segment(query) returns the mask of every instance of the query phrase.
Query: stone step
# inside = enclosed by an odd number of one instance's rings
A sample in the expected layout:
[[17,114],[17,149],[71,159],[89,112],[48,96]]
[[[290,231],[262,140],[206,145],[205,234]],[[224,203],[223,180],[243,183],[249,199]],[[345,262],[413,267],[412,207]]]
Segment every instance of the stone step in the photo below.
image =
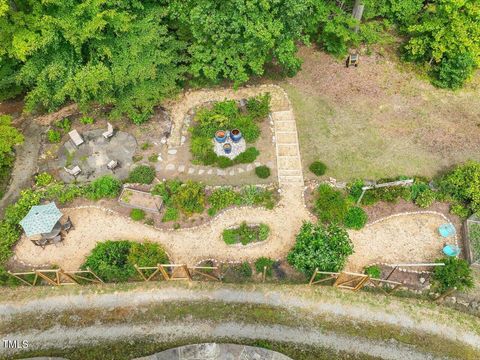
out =
[[281,111],[273,112],[272,115],[272,119],[275,121],[280,120],[278,121],[293,120],[294,118],[294,116],[292,111],[290,110],[286,110],[288,111]]
[[278,132],[296,132],[296,126],[295,121],[280,121],[275,123],[275,131]]
[[279,176],[302,176],[302,171],[298,169],[278,169],[278,172]]
[[301,177],[285,177],[281,176],[283,177],[279,177],[279,183],[303,183],[303,178]]

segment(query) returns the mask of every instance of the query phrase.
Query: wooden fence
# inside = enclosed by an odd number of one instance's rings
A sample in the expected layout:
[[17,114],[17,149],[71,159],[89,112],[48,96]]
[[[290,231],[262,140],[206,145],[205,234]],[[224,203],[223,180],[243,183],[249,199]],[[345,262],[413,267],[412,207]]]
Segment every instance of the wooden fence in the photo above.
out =
[[[101,284],[105,282],[89,268],[85,270],[67,271],[60,269],[45,269],[33,270],[29,272],[7,272],[25,285],[33,286],[46,284],[55,286],[91,283]],[[184,280],[192,281],[199,280],[206,280],[221,281],[217,267],[189,267],[183,264],[158,264],[153,267],[144,267],[134,266],[140,276],[140,281],[167,280],[165,281]]]
[[[310,286],[331,280],[334,280],[333,285],[335,287],[356,291],[364,287],[365,285],[370,284],[379,289],[387,295],[389,295],[403,284],[395,281],[372,278],[369,276],[364,274],[347,272],[327,272],[319,271],[316,269],[310,279],[309,284]],[[317,275],[324,275],[324,277],[317,280]]]

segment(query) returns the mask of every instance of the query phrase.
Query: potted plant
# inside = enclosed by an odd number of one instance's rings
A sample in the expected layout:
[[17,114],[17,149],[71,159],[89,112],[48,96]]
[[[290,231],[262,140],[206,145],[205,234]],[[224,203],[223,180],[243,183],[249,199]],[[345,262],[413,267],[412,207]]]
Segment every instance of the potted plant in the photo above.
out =
[[232,140],[232,141],[236,143],[240,141],[242,137],[242,135],[239,129],[234,129],[230,132],[230,136]]
[[224,143],[226,141],[227,137],[227,132],[224,130],[217,130],[215,134],[215,140],[219,143]]
[[231,144],[227,143],[226,142],[223,146],[223,151],[224,149],[225,154],[230,154],[232,150],[232,148]]

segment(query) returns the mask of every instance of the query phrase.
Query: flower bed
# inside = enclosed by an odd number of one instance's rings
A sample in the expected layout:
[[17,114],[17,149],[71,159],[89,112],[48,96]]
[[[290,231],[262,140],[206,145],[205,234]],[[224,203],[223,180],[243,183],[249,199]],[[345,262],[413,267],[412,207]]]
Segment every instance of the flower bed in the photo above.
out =
[[227,245],[239,244],[246,245],[253,242],[257,242],[264,241],[268,238],[270,231],[269,227],[265,224],[249,225],[244,221],[240,226],[224,230],[222,234],[223,239]]

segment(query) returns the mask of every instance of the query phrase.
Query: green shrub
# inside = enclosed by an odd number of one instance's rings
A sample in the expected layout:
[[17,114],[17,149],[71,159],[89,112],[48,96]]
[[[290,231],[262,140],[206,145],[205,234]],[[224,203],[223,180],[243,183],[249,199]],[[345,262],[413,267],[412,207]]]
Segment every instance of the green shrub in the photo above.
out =
[[264,179],[268,178],[271,174],[270,168],[267,166],[263,165],[255,168],[255,172],[258,177]]
[[152,163],[158,162],[158,156],[157,154],[153,154],[149,156],[148,159],[149,162],[154,162]]
[[177,221],[179,218],[179,212],[177,208],[171,207],[167,207],[165,211],[164,215],[162,219],[162,222]]
[[215,212],[236,204],[239,202],[239,195],[232,188],[223,187],[214,190],[208,198],[208,201],[211,207],[215,209]]
[[337,272],[343,269],[347,259],[353,252],[353,246],[346,231],[337,225],[333,224],[326,226],[319,224],[314,224],[305,221],[296,237],[296,242],[293,248],[289,253],[287,257],[288,262],[296,269],[307,276],[311,276],[317,267],[321,271],[326,271]]
[[35,185],[39,187],[44,187],[50,184],[54,181],[54,177],[51,174],[44,172],[37,175],[36,174],[35,181]]
[[158,244],[150,242],[146,242],[142,243],[132,242],[130,248],[128,256],[128,262],[132,265],[142,266],[147,267],[152,267],[158,264],[168,264],[169,260],[167,255],[164,249]]
[[248,148],[243,152],[238,155],[234,160],[235,163],[250,163],[254,162],[260,153],[255,147],[252,147]]
[[259,241],[263,241],[267,239],[270,233],[270,228],[265,224],[260,224],[258,230],[258,237]]
[[260,136],[260,129],[256,122],[249,116],[239,116],[235,121],[232,128],[238,128],[242,133],[243,137],[247,143],[252,143],[256,141]]
[[245,221],[239,226],[232,229],[225,229],[222,235],[225,242],[230,245],[236,243],[241,243],[243,246],[251,242],[256,242],[266,240],[268,237],[270,229],[266,224],[262,224],[257,226],[249,226]]
[[422,208],[426,208],[432,205],[435,200],[435,195],[437,194],[430,189],[425,189],[424,191],[420,192],[417,196],[415,200],[415,204]]
[[363,192],[362,188],[364,184],[363,180],[359,180],[357,179],[347,185],[348,194],[351,200],[356,203],[360,198],[360,197]]
[[445,56],[441,61],[439,65],[433,67],[432,75],[433,77],[433,84],[441,88],[458,89],[464,86],[465,83],[471,76],[475,67],[475,59],[471,53],[460,53],[453,56]]
[[193,137],[191,141],[190,148],[190,150],[194,158],[201,160],[208,156],[209,153],[212,153],[216,155],[213,150],[213,146],[212,139],[207,137]]
[[411,199],[415,201],[420,194],[425,191],[429,189],[429,185],[423,182],[414,182],[411,187]]
[[240,266],[240,267],[239,271],[242,276],[246,278],[250,278],[252,275],[252,269],[249,263],[247,262],[243,262]]
[[116,178],[110,175],[106,175],[95,180],[86,187],[85,194],[86,197],[92,200],[98,200],[102,198],[113,198],[118,196],[120,192],[122,185],[120,181]]
[[241,190],[239,203],[243,205],[247,205],[251,206],[254,205],[258,206],[262,206],[268,209],[272,209],[275,205],[275,200],[273,192],[269,190],[254,186],[255,185],[246,186]]
[[127,241],[105,241],[97,244],[88,257],[82,267],[82,269],[90,268],[95,273],[103,280],[107,282],[121,282],[129,280],[135,273],[133,265],[128,261],[129,251],[130,253],[131,243]]
[[62,136],[60,132],[60,131],[55,130],[51,129],[47,132],[48,141],[51,143],[59,143],[61,140]]
[[153,145],[152,144],[148,142],[144,142],[141,146],[141,147],[142,150],[146,150],[150,149]]
[[367,222],[368,218],[367,214],[366,213],[362,208],[355,206],[349,208],[345,216],[344,220],[344,224],[347,228],[352,229],[359,230],[363,228]]
[[246,107],[250,116],[255,120],[262,120],[267,117],[270,111],[270,105],[271,97],[270,93],[267,93],[263,95],[258,95],[258,96],[247,99]]
[[327,168],[325,164],[324,163],[319,161],[314,161],[316,162],[311,163],[309,167],[309,170],[313,173],[318,176],[321,176],[325,174]]
[[86,116],[82,116],[84,117],[80,118],[80,122],[85,125],[93,124],[95,121],[93,117]]
[[144,213],[146,212],[141,209],[132,209],[130,213],[130,218],[135,221],[140,221],[144,219],[146,214]]
[[463,204],[473,212],[480,212],[480,162],[471,161],[458,166],[452,171],[448,173],[439,180],[439,188],[442,193],[450,197],[459,204]]
[[178,189],[172,196],[172,201],[175,206],[184,213],[188,216],[194,213],[199,213],[203,212],[205,204],[205,187],[203,184],[189,180],[185,183],[181,185]]
[[464,205],[457,203],[455,203],[451,205],[450,210],[451,213],[458,216],[463,219],[467,219],[472,213],[469,208],[464,206]]
[[341,191],[333,189],[332,187],[326,184],[321,184],[317,190],[317,198],[315,204],[315,210],[318,217],[321,222],[326,223],[335,223],[342,224],[348,209],[348,205],[344,196]]
[[233,229],[224,229],[222,233],[222,237],[224,241],[227,245],[231,245],[237,243],[237,235],[235,230]]
[[67,118],[65,118],[56,122],[55,126],[62,130],[64,133],[68,133],[71,129],[71,121]]
[[234,161],[224,156],[218,156],[217,159],[217,163],[218,167],[222,168],[226,168],[235,165]]
[[154,168],[150,166],[144,165],[140,165],[136,167],[129,173],[129,175],[127,181],[127,182],[132,183],[147,184],[151,184],[153,181],[155,177],[156,173]]
[[409,187],[397,186],[391,186],[389,187],[385,187],[368,190],[365,193],[361,203],[364,205],[370,205],[374,204],[379,201],[389,202],[394,203],[400,198],[409,201],[413,198]]
[[256,260],[254,265],[257,273],[261,273],[263,274],[264,269],[266,266],[266,276],[271,277],[272,275],[272,271],[274,263],[274,260],[270,258],[266,257],[261,257]]
[[446,264],[443,266],[435,266],[432,277],[434,288],[441,293],[454,288],[460,291],[472,288],[475,286],[469,265],[465,260],[454,257],[447,257],[438,259],[434,262]]
[[371,265],[373,266],[369,266],[364,269],[364,273],[372,278],[379,279],[380,279],[381,275],[381,268],[375,265]]

